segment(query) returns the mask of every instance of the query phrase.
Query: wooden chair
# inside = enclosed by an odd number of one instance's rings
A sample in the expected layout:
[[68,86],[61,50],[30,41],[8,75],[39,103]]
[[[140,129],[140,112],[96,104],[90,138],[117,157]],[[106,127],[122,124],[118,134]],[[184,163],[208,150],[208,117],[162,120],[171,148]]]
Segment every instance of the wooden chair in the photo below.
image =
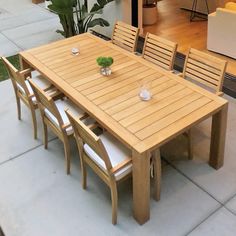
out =
[[172,42],[163,38],[157,36],[147,32],[144,44],[142,56],[144,59],[149,61],[167,70],[173,70],[173,68],[177,47],[177,43]]
[[[16,100],[17,105],[18,119],[21,120],[21,101],[30,109],[32,117],[33,125],[34,138],[36,139],[37,137],[37,123],[35,110],[38,108],[37,101],[32,89],[29,83],[25,78],[25,76],[31,73],[33,71],[31,69],[27,69],[25,70],[19,71],[4,57],[2,57],[2,60],[6,68],[12,83],[14,89]],[[44,90],[48,90],[52,88],[51,84],[40,75],[35,72],[36,75],[32,75],[32,79],[40,88]]]
[[63,142],[66,162],[66,173],[70,175],[70,149],[69,138],[73,136],[73,129],[66,114],[64,110],[69,108],[75,115],[81,118],[85,118],[88,116],[82,110],[77,107],[67,98],[61,99],[56,100],[56,101],[40,88],[33,80],[29,80],[34,92],[37,99],[42,119],[44,136],[43,141],[44,139],[44,146],[46,150],[48,146],[48,126],[50,127],[54,134],[58,136],[59,139]]
[[135,52],[137,44],[139,33],[139,29],[137,28],[120,21],[117,21],[114,27],[113,32],[112,39],[112,43],[117,45],[131,52]]
[[[227,64],[227,61],[225,61],[205,53],[195,49],[191,48],[188,53],[186,58],[184,68],[181,77],[189,79],[206,88],[208,88],[217,95],[223,96],[222,88]],[[188,151],[189,159],[193,159],[192,143],[191,139],[192,134],[191,129],[187,132],[188,140]]]
[[124,146],[112,136],[107,132],[105,132],[100,136],[95,135],[92,130],[87,127],[81,120],[75,117],[70,110],[66,111],[66,112],[73,127],[76,141],[78,146],[81,162],[82,175],[83,179],[82,185],[85,190],[86,188],[86,165],[90,166],[99,177],[109,186],[111,191],[112,207],[112,223],[116,225],[117,219],[117,205],[118,201],[117,192],[117,183],[125,179],[129,175],[131,174],[132,170],[131,152]]
[[217,95],[222,96],[223,94],[222,89],[227,62],[227,61],[222,60],[213,56],[192,48],[191,48],[188,53],[186,58],[182,76],[184,78],[189,78],[194,81],[213,90],[211,91],[217,94]]
[[[117,188],[117,184],[131,175],[132,171],[132,166],[131,151],[127,148],[110,134],[108,132],[104,132],[103,134],[98,137],[92,130],[94,127],[93,125],[89,127],[84,124],[78,117],[77,119],[69,109],[66,112],[72,125],[80,156],[82,173],[82,186],[85,190],[87,185],[86,176],[87,176],[86,165],[90,166],[97,175],[109,186],[111,191],[112,209],[112,223],[115,224],[117,223],[117,207],[118,203]],[[161,165],[159,151],[157,151],[153,154],[155,181],[158,178],[161,172],[160,165]],[[155,198],[159,200],[160,194],[160,183],[159,178],[158,180],[158,184],[155,184]]]

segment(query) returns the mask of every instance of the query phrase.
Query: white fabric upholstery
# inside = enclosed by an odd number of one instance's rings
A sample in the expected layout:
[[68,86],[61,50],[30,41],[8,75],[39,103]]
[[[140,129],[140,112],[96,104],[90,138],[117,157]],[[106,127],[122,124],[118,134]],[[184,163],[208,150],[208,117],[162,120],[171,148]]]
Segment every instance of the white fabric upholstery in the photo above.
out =
[[[67,100],[57,100],[56,99],[55,104],[62,118],[64,124],[68,124],[69,122],[68,116],[66,115],[65,110],[66,109],[68,108],[75,116],[83,115],[84,111],[74,105],[70,100],[66,99]],[[45,114],[55,125],[59,127],[59,124],[57,118],[47,109],[45,109]],[[73,133],[73,130],[72,126],[71,126],[66,129],[67,134],[69,135]]]
[[[31,78],[35,84],[39,86],[41,89],[45,89],[51,85],[49,81],[46,80],[43,76],[38,73],[40,72],[34,71],[32,73],[32,78]],[[33,94],[33,91],[31,85],[30,86],[29,81],[26,80],[25,82],[30,94]],[[17,86],[20,91],[24,94],[25,94],[25,92],[23,88],[20,84],[17,83]],[[32,101],[36,103],[36,98],[34,97],[32,97]]]
[[218,53],[223,54],[236,59],[236,23],[235,25],[236,19],[236,11],[221,8],[217,8],[216,12],[213,13],[208,15],[208,28],[207,45],[207,49]]
[[[112,166],[114,167],[120,163],[130,158],[131,156],[131,151],[127,148],[110,134],[108,132],[104,132],[100,137],[104,145],[110,159]],[[84,147],[84,151],[101,169],[106,170],[106,167],[104,162],[91,147],[87,144],[85,144]],[[129,164],[117,172],[116,171],[115,176],[116,180],[120,180],[120,179],[128,174],[132,171],[132,164]]]

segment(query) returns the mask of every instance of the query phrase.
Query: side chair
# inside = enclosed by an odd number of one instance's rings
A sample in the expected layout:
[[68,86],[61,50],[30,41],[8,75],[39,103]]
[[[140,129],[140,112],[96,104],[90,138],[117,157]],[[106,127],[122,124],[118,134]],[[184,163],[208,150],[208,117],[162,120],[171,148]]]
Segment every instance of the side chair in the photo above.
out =
[[138,40],[139,33],[139,29],[135,27],[120,21],[117,21],[114,27],[112,37],[112,43],[131,52],[135,52]]
[[44,146],[46,150],[48,147],[48,126],[52,130],[55,135],[63,142],[65,155],[66,165],[66,173],[70,175],[70,147],[69,138],[73,136],[73,129],[65,112],[65,109],[70,109],[73,113],[77,117],[84,119],[88,118],[88,115],[84,113],[84,111],[74,105],[70,100],[65,97],[60,99],[55,100],[51,97],[37,85],[33,80],[29,80],[35,95],[37,99],[41,115],[43,125],[44,141]]
[[[98,136],[93,132],[94,126],[87,126],[69,110],[67,110],[66,113],[69,119],[74,130],[74,134],[77,144],[80,156],[81,167],[82,173],[82,185],[83,189],[86,189],[87,183],[86,177],[87,175],[86,166],[88,165],[107,185],[110,189],[111,193],[112,209],[112,223],[115,224],[117,223],[117,213],[118,201],[117,184],[124,180],[132,174],[132,154],[130,150],[109,133],[106,131],[99,136]],[[156,151],[154,162],[154,168],[159,164],[159,169],[154,169],[155,178],[160,174],[160,159],[158,160],[160,157]],[[160,185],[160,181],[159,181],[157,186],[155,186],[155,191],[160,191]],[[154,195],[159,197],[161,192],[159,192]]]
[[177,49],[177,43],[170,41],[158,36],[154,35],[150,33],[147,33],[145,39],[144,45],[143,48],[142,57],[146,60],[155,64],[165,69],[170,71],[173,70],[173,67],[176,53]]
[[20,71],[15,68],[5,57],[2,57],[2,60],[6,68],[12,83],[14,89],[16,100],[17,105],[18,119],[21,120],[21,102],[22,102],[30,109],[32,117],[33,125],[34,138],[36,139],[37,137],[37,124],[36,115],[35,111],[38,107],[37,101],[33,91],[27,79],[25,79],[25,76],[31,73],[31,77],[32,81],[36,84],[42,89],[46,91],[51,89],[52,85],[38,73],[36,72],[32,72],[32,70],[28,69]]
[[[208,54],[192,48],[190,48],[185,61],[183,72],[180,76],[191,81],[204,88],[209,90],[219,96],[223,96],[222,88],[227,64],[227,61],[220,59]],[[193,158],[192,138],[192,134],[191,129],[185,133],[188,138],[188,152],[189,160]]]

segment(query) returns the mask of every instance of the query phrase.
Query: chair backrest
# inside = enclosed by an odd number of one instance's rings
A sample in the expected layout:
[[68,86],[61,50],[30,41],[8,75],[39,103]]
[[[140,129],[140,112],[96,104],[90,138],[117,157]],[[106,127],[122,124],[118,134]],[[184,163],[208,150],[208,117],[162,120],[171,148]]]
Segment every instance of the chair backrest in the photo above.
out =
[[29,79],[29,82],[34,92],[36,98],[39,104],[39,106],[41,113],[44,118],[46,117],[47,119],[52,125],[58,129],[52,121],[46,116],[45,115],[45,109],[47,109],[57,120],[60,128],[62,129],[63,125],[63,121],[59,111],[52,97],[48,96],[46,92],[41,89],[37,84],[32,81],[34,80]]
[[222,90],[223,83],[227,62],[228,61],[225,61],[205,53],[192,48],[189,51],[187,56],[185,62],[183,73],[183,78],[187,77],[197,82],[214,90],[215,93],[220,93]]
[[136,49],[139,33],[139,29],[137,28],[120,21],[117,21],[115,25],[113,30],[112,41],[115,44],[129,51],[134,52]]
[[86,144],[90,146],[104,162],[107,170],[110,170],[112,167],[110,159],[104,146],[100,138],[90,129],[78,118],[73,115],[69,110],[66,110],[66,113],[69,119],[74,131],[74,135],[76,140],[79,147],[79,151],[81,156],[82,154],[84,149],[83,144]]
[[146,35],[142,56],[144,59],[149,61],[163,68],[168,70],[172,70],[173,68],[176,53],[177,47],[177,43],[175,43],[157,36],[150,33],[147,33]]
[[[14,88],[15,92],[19,91],[23,97],[29,98],[27,97],[31,94],[30,93],[26,84],[25,79],[24,77],[20,75],[18,70],[4,57],[2,57],[3,64],[4,64],[11,80]],[[23,89],[24,93],[22,93],[22,92],[19,88]],[[20,86],[17,86],[18,85]]]

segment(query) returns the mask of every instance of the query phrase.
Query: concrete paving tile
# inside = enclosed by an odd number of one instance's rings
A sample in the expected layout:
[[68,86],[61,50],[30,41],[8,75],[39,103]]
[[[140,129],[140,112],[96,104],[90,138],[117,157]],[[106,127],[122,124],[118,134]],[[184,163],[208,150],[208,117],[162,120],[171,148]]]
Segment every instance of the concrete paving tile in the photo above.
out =
[[222,235],[229,236],[235,236],[236,228],[236,216],[223,207],[216,212],[211,216],[204,222],[196,228],[193,232],[188,235],[191,236],[200,236],[204,235],[211,236],[224,236]]
[[119,185],[119,200],[118,223],[115,227],[111,223],[111,211],[110,194],[109,190],[96,175],[89,170],[88,175],[88,188],[86,191],[82,190],[78,154],[74,145],[72,148],[72,173],[69,177],[65,173],[65,165],[63,148],[59,140],[50,141],[49,149],[44,151],[43,146],[33,150],[16,159],[15,159],[0,166],[0,184],[1,188],[0,201],[0,211],[1,225],[6,235],[29,236],[43,236],[55,235],[59,236],[74,235],[159,235],[184,235],[219,207],[218,203],[168,165],[164,165],[163,172],[162,192],[161,201],[157,202],[151,199],[151,220],[141,227],[136,223],[132,216],[132,186],[130,180],[124,182]]
[[9,9],[8,5],[1,5],[1,9],[5,10],[6,14],[1,14],[0,17],[0,31],[3,31],[8,29],[17,28],[17,27],[40,21],[44,21],[44,20],[53,18],[57,18],[57,15],[56,15],[45,9],[33,4],[29,4],[31,5],[25,5],[25,6],[21,11],[19,8],[17,12],[11,8]]
[[215,198],[222,203],[224,203],[236,193],[236,165],[235,161],[236,151],[234,147],[235,143],[232,145],[232,140],[227,139],[225,154],[225,162],[223,167],[218,170],[214,169],[208,165],[210,141],[209,139],[205,138],[194,143],[194,159],[191,161],[187,160],[186,145],[183,140],[177,139],[171,142],[162,149],[162,155],[166,158],[179,170],[183,173],[194,182],[196,183]]
[[[42,145],[42,131],[41,118],[39,113],[37,114],[38,128],[38,139],[34,141],[32,126],[31,115],[28,109],[23,103],[22,106],[22,119],[20,122],[17,118],[17,114],[15,97],[13,89],[10,80],[7,80],[0,83],[0,93],[2,98],[4,98],[0,100],[0,108],[1,106],[0,115],[1,119],[0,126],[1,133],[0,138],[0,164],[3,162],[39,145]],[[55,136],[49,133],[50,139]]]
[[7,56],[5,57],[17,54],[17,53],[22,50],[11,41],[2,34],[0,32],[0,56]]
[[236,164],[235,160],[236,152],[235,146],[236,140],[235,132],[236,128],[236,122],[235,118],[236,104],[235,99],[225,96],[229,101],[228,123],[227,130],[225,152],[225,162],[223,167],[218,170],[215,170],[208,165],[209,156],[210,140],[211,120],[209,119],[193,128],[193,139],[194,161],[187,161],[187,148],[186,137],[180,136],[162,148],[162,155],[178,169],[215,198],[222,203],[224,203],[229,199],[236,194]]
[[234,197],[228,202],[227,203],[225,206],[227,208],[231,211],[236,215],[236,196]]
[[64,38],[60,34],[56,33],[56,30],[61,28],[58,18],[54,18],[56,19],[51,19],[34,23],[23,26],[8,30],[4,31],[3,30],[3,34],[13,41],[20,47],[23,49],[28,49],[45,44]]

